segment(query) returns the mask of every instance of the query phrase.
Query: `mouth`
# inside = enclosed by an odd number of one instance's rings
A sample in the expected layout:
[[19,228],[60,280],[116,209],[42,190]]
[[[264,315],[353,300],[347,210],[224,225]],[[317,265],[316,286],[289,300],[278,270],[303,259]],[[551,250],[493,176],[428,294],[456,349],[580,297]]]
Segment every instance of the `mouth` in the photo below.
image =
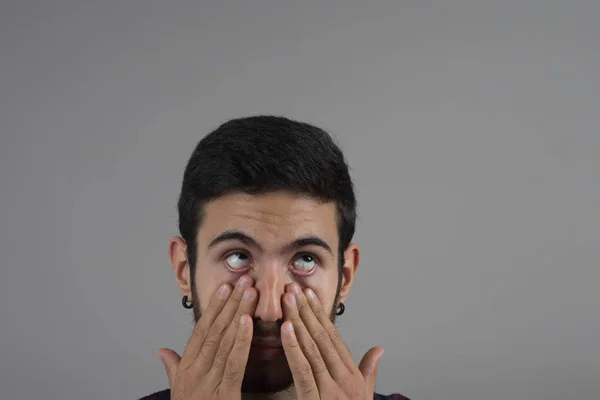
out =
[[252,341],[252,345],[253,347],[276,348],[283,346],[282,345],[281,339],[278,337],[254,337]]
[[252,341],[250,352],[250,355],[252,358],[264,360],[272,359],[279,356],[283,353],[283,349],[281,341],[279,337],[255,337]]

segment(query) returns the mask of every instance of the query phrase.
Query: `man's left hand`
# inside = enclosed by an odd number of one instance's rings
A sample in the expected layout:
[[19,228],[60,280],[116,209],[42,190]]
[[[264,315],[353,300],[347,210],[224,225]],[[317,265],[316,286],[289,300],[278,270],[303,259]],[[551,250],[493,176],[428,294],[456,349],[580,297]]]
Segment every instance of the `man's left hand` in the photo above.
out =
[[298,398],[302,400],[325,399],[353,399],[358,400],[373,399],[375,384],[379,362],[383,354],[382,347],[373,347],[364,355],[358,367],[354,362],[347,346],[312,290],[307,289],[303,292],[297,283],[292,283],[284,295],[284,314],[286,318],[281,330],[282,342],[294,381]]

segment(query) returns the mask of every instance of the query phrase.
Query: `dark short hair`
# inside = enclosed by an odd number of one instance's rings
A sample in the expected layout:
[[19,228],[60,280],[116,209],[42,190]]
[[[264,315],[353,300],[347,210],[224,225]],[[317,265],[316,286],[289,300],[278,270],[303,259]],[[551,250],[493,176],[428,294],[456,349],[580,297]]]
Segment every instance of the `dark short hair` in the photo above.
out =
[[308,195],[322,201],[336,202],[339,243],[339,268],[340,276],[343,263],[343,253],[354,235],[356,218],[356,202],[354,190],[348,167],[342,152],[327,132],[315,126],[283,117],[262,115],[236,119],[225,122],[201,140],[193,152],[185,169],[178,205],[180,235],[186,241],[191,274],[195,270],[197,245],[197,234],[203,219],[203,206],[206,202],[230,193],[262,194],[282,190]]

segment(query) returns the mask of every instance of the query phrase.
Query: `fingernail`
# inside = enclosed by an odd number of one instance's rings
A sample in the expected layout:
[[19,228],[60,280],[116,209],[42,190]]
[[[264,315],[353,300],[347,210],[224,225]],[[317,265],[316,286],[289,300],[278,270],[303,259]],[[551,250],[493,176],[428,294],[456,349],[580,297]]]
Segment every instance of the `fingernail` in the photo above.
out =
[[287,296],[288,303],[291,305],[295,305],[296,303],[296,301],[295,296]]
[[224,297],[228,294],[229,290],[229,288],[227,284],[223,284],[219,289],[218,292],[220,296]]
[[294,331],[293,326],[294,325],[290,322],[291,323],[286,324],[286,330],[287,332],[292,333]]
[[243,326],[247,325],[247,321],[248,322],[244,315],[243,314],[240,318],[240,324]]
[[299,286],[295,284],[293,285],[291,285],[290,289],[292,292],[293,293],[297,295],[301,293],[301,290]]
[[307,289],[305,293],[306,295],[306,296],[310,302],[316,303],[317,299],[315,294],[311,289]]
[[237,285],[241,288],[245,288],[249,286],[250,286],[250,281],[249,283],[248,279],[242,277],[242,278],[239,279]]
[[251,290],[246,290],[243,295],[244,299],[248,300],[252,300],[252,299],[254,295]]

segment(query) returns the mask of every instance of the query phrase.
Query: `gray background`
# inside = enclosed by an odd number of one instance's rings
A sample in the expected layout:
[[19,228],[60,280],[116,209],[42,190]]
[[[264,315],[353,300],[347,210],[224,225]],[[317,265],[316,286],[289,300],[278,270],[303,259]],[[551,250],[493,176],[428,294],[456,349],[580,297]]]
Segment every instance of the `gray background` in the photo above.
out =
[[378,381],[379,392],[399,391],[415,399],[598,399],[600,395],[600,130],[600,2],[596,1],[280,1],[1,1],[0,46],[0,271],[0,388],[5,399],[135,399],[169,384],[155,350],[165,345],[182,351],[191,329],[191,315],[183,309],[167,257],[168,241],[176,231],[176,201],[185,162],[199,138],[228,118],[259,113],[283,114],[323,126],[335,135],[349,158],[358,190],[361,217],[356,238],[363,251],[361,270],[339,327],[358,361],[370,346],[381,345],[386,349]]

